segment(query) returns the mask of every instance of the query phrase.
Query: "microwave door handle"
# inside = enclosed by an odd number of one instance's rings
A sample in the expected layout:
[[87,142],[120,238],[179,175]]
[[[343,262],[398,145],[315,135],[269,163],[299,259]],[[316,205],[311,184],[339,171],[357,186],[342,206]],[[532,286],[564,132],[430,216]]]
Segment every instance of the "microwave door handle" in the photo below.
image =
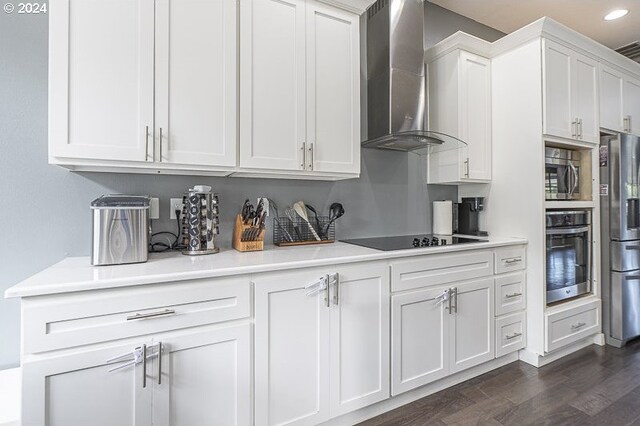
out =
[[569,161],[569,166],[572,172],[573,178],[573,185],[571,185],[571,188],[569,194],[571,199],[572,198],[578,186],[579,180],[579,176],[576,168],[571,161],[570,163]]
[[546,235],[571,235],[583,233],[589,231],[588,225],[583,227],[560,228],[546,228]]

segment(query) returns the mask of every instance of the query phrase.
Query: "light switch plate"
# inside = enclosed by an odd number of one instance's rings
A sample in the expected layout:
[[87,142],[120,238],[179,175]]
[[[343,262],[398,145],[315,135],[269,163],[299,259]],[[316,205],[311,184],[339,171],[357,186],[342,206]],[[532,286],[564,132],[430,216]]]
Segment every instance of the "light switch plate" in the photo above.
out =
[[150,219],[158,219],[160,218],[159,199],[160,198],[152,197],[150,200],[150,209],[149,213],[150,215]]

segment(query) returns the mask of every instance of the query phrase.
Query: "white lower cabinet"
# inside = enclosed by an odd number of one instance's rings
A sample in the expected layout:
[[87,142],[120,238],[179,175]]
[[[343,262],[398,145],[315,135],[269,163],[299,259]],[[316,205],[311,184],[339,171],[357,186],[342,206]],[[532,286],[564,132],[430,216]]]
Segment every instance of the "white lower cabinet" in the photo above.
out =
[[[251,324],[219,329],[204,327],[163,334],[128,344],[119,344],[100,349],[79,350],[72,354],[23,363],[24,388],[22,419],[23,425],[64,425],[145,426],[150,425],[169,426],[205,424],[222,426],[251,424],[251,407],[250,352]],[[142,347],[146,347],[146,362],[142,361]],[[132,363],[136,348],[139,355],[138,362]],[[162,348],[162,356],[158,356],[158,348]]]
[[399,295],[392,296],[392,335],[391,339],[392,357],[392,395],[396,395],[442,378],[449,374],[450,338],[450,321],[447,302],[438,303],[437,298],[449,290],[445,286],[431,289],[425,289]]
[[56,426],[79,425],[109,426],[113,425],[130,426],[142,426],[151,425],[152,393],[150,380],[143,388],[143,367],[141,363],[112,372],[108,371],[116,365],[108,364],[107,360],[131,352],[138,345],[146,344],[151,345],[151,341],[141,341],[135,344],[118,344],[106,348],[78,351],[71,355],[51,358],[45,360],[22,363],[23,380],[22,419],[22,426]]
[[266,275],[255,279],[255,413],[256,425],[308,425],[315,424],[385,399],[389,397],[389,321],[389,270],[385,262],[366,265]]
[[490,360],[494,358],[494,277],[487,278],[461,283],[454,283],[452,287],[429,288],[409,293],[392,296],[392,394],[396,395]]
[[157,336],[155,345],[161,345],[162,349],[161,363],[155,357],[152,366],[156,371],[151,373],[154,395],[152,425],[157,426],[206,425],[219,426],[250,425],[252,409],[251,398],[251,325],[245,324],[240,326],[209,331],[186,331]]

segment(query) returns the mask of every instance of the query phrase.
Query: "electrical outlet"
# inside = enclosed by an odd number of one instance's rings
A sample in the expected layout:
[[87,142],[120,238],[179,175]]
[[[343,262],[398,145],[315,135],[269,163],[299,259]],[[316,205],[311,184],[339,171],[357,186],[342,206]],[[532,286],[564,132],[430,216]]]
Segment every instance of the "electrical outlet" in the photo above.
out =
[[183,205],[183,199],[181,198],[171,198],[170,201],[170,219],[176,219],[176,216],[175,211],[177,210],[182,211]]

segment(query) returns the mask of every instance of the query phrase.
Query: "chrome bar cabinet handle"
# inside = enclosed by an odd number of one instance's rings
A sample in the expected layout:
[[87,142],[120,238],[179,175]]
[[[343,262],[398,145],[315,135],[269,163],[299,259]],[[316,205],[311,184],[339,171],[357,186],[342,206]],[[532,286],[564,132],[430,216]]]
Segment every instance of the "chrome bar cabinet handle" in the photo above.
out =
[[147,345],[145,344],[143,345],[142,346],[142,378],[143,388],[146,388],[146,376],[147,356]]
[[162,162],[163,160],[163,134],[162,127],[160,127],[159,130],[159,161]]
[[587,323],[582,322],[575,324],[571,325],[571,330],[576,330],[581,328],[587,325],[585,324]]
[[300,165],[300,167],[303,171],[305,169],[306,165],[306,142],[303,142],[302,145],[301,149],[302,153],[302,161]]
[[158,354],[157,358],[158,366],[158,385],[161,385],[162,381],[162,358],[163,346],[162,342],[158,342]]
[[511,335],[506,335],[505,338],[507,340],[509,340],[522,336],[522,333],[518,332],[515,333]]
[[308,165],[308,170],[313,171],[314,161],[314,144],[312,143],[310,143],[309,148],[309,157],[310,157]]
[[337,305],[339,304],[339,293],[340,281],[340,277],[339,273],[336,272],[333,276],[334,282],[333,280],[334,286],[333,304]]
[[520,292],[516,292],[516,293],[507,294],[506,293],[505,298],[512,298],[522,296],[522,293]]
[[148,145],[149,139],[149,126],[146,126],[145,129],[145,161],[148,161],[149,154],[148,150],[149,144]]
[[157,317],[164,316],[173,315],[176,313],[175,310],[171,309],[166,309],[164,310],[159,312],[155,312],[144,314],[137,313],[137,314],[129,316],[126,319],[127,321],[144,319]]

